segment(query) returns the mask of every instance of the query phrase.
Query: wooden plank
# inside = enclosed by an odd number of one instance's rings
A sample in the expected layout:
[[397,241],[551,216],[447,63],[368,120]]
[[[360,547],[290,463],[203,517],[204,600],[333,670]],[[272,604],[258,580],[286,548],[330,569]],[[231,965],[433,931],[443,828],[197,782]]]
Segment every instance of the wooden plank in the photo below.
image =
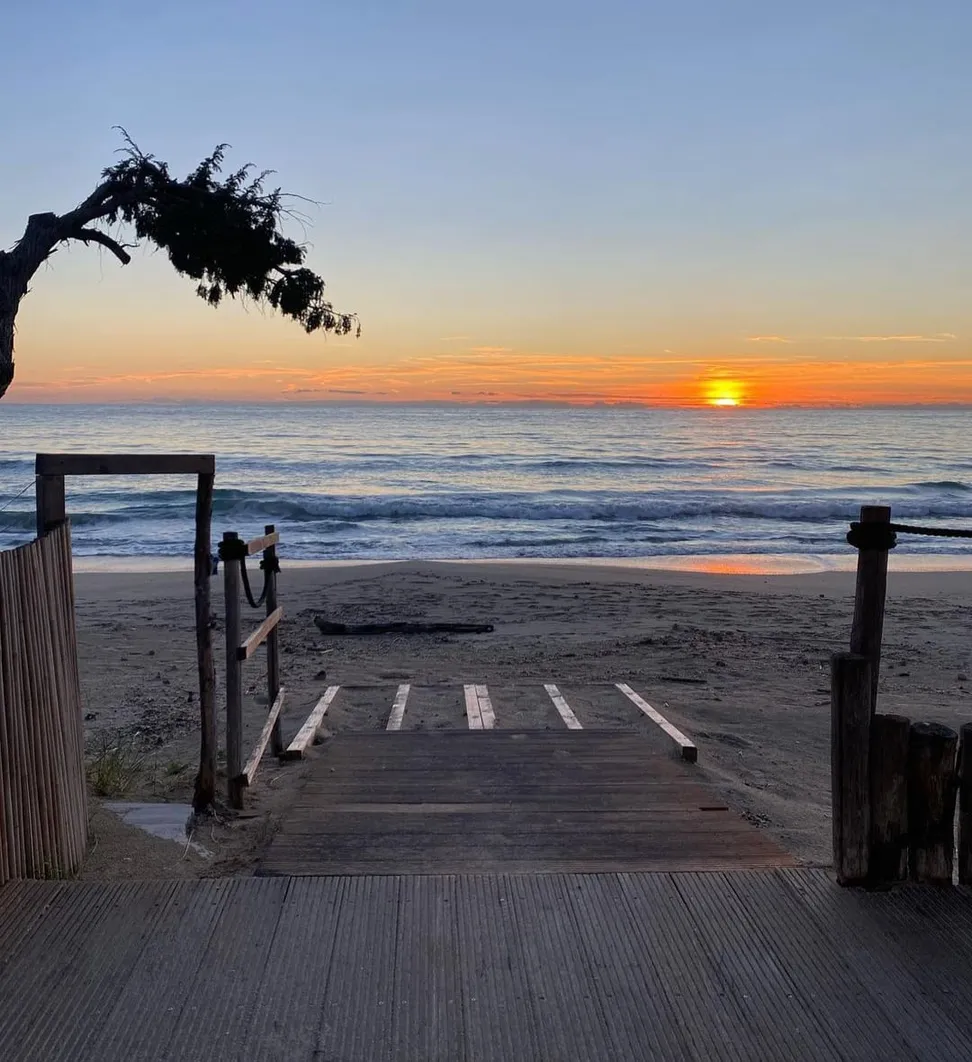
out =
[[215,455],[209,454],[77,454],[37,453],[35,461],[35,471],[38,476],[97,475],[149,475],[170,474],[215,475]]
[[923,884],[950,885],[953,877],[954,825],[956,794],[956,763],[958,747],[958,734],[946,726],[930,722],[918,722],[911,725],[909,740],[908,779],[908,809],[909,873],[912,880]]
[[240,646],[237,650],[237,659],[242,662],[248,659],[266,640],[272,630],[277,626],[284,614],[283,608],[278,606]]
[[243,784],[247,786],[252,785],[258,767],[269,741],[285,700],[285,688],[281,686],[269,713],[258,741],[242,772]]
[[464,685],[464,693],[466,712],[468,723],[468,728],[474,730],[483,730],[483,724],[480,703],[477,692],[477,686],[470,684]]
[[577,730],[582,729],[582,726],[574,713],[564,698],[555,684],[545,684],[544,688],[561,717],[564,721],[568,729]]
[[410,690],[410,684],[402,684],[398,688],[387,723],[386,730],[391,731],[397,731],[401,729],[406,705]]
[[870,822],[870,772],[871,660],[863,655],[845,653],[833,655],[831,663],[831,685],[832,689],[831,728],[833,859],[838,883],[843,885],[862,884],[869,878]]
[[306,750],[313,742],[322,723],[324,717],[334,698],[340,689],[339,685],[328,687],[324,694],[319,700],[303,725],[284,753],[286,758],[302,758]]
[[688,762],[697,762],[697,746],[629,686],[625,683],[615,683],[616,687],[646,715],[664,731],[673,742],[677,753],[680,758]]
[[[241,561],[232,559],[224,561],[225,655],[226,737],[227,771],[229,778],[229,797],[231,805],[238,809],[242,807],[242,787],[237,783],[243,768],[242,753],[242,681],[241,664],[238,654],[241,636]],[[224,532],[223,543],[237,539],[235,532]]]
[[489,695],[487,685],[477,685],[475,688],[479,706],[480,717],[482,721],[483,729],[490,730],[495,728],[495,716]]
[[65,484],[63,475],[38,475],[35,479],[36,517],[37,538],[43,537],[66,520]]
[[214,490],[214,476],[210,474],[198,474],[197,482],[195,517],[194,570],[195,633],[201,734],[199,765],[194,785],[193,807],[196,812],[201,812],[213,805],[216,797],[217,730],[215,700],[215,663],[213,654],[211,600],[212,558],[211,530]]
[[871,719],[870,753],[871,845],[869,859],[869,884],[876,886],[887,885],[906,880],[908,873],[908,769],[910,720],[905,716],[875,713]]
[[280,539],[279,532],[274,531],[255,538],[249,541],[246,546],[247,554],[251,556],[260,553],[269,548],[278,544]]

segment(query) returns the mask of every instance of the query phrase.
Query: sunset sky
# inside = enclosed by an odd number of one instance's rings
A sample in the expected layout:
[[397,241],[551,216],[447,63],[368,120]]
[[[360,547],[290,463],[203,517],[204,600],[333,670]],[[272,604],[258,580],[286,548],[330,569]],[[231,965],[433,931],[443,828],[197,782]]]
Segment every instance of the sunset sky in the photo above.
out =
[[668,2],[322,2],[34,0],[5,10],[3,67],[7,104],[0,112],[0,247],[13,244],[30,212],[68,210],[87,194],[119,145],[116,123],[182,174],[221,140],[234,146],[229,162],[275,168],[282,186],[310,198],[310,265],[325,276],[335,307],[361,315],[362,339],[308,337],[291,322],[232,304],[213,311],[148,247],[124,269],[109,254],[78,246],[60,250],[38,275],[18,317],[17,377],[6,401],[436,399],[784,403],[972,402],[972,5],[966,0],[817,0],[672,0]]

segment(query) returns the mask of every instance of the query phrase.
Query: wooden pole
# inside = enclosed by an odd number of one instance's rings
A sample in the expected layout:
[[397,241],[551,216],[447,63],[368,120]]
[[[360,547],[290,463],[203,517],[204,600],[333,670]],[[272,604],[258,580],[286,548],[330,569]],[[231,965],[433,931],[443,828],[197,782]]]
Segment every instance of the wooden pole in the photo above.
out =
[[869,771],[871,696],[871,664],[868,658],[854,654],[836,654],[831,660],[832,692],[832,800],[834,865],[838,882],[842,885],[863,884],[869,872],[870,809]]
[[65,490],[64,474],[46,474],[35,476],[37,538],[43,537],[66,519]]
[[871,720],[870,753],[871,839],[869,861],[870,884],[882,886],[906,880],[908,873],[908,767],[910,720],[903,716],[876,713]]
[[242,785],[238,782],[243,768],[242,737],[242,667],[237,655],[241,640],[241,608],[240,597],[241,579],[239,559],[232,559],[234,548],[238,548],[238,535],[234,532],[224,532],[223,539],[224,594],[225,600],[226,681],[226,747],[230,805],[235,808],[242,808]]
[[913,881],[947,886],[952,883],[954,841],[954,818],[957,783],[956,766],[958,735],[948,727],[936,723],[921,722],[912,724],[910,731],[908,795],[909,823],[909,874]]
[[958,871],[959,883],[963,885],[972,885],[972,723],[965,723],[960,730],[959,777],[959,806]]
[[[267,660],[268,712],[275,703],[280,689],[279,668],[279,625],[273,628],[267,640]],[[276,546],[272,545],[263,550],[263,558],[267,588],[266,597],[266,614],[270,616],[277,607],[277,559]],[[280,720],[278,715],[271,732],[270,745],[272,754],[279,757],[283,752]],[[264,532],[269,535],[275,531],[275,525],[267,524]]]
[[214,487],[214,474],[200,473],[197,480],[195,523],[194,567],[195,619],[201,734],[199,767],[194,787],[193,810],[199,813],[214,804],[216,793],[217,734],[215,700],[215,666],[213,653],[211,619],[211,592],[212,562],[211,527]]
[[[888,549],[859,548],[858,557],[854,615],[850,644],[850,651],[868,658],[872,663],[871,680],[871,712],[876,711],[887,582]],[[891,508],[886,506],[863,506],[860,513],[861,525],[890,524]]]

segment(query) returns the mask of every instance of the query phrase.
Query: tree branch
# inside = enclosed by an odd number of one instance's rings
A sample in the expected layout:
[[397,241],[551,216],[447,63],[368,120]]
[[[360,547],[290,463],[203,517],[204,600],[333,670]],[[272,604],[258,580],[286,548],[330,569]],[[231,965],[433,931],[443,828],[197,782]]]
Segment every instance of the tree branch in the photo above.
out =
[[124,248],[112,238],[104,233],[97,230],[85,228],[78,228],[68,233],[67,238],[72,238],[87,243],[94,242],[110,250],[124,266],[130,263],[131,257]]

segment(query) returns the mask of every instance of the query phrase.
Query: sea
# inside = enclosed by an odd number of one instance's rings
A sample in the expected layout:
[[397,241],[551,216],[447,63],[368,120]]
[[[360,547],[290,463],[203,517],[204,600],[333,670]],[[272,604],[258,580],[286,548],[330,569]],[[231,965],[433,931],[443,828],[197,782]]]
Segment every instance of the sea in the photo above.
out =
[[[972,409],[962,407],[802,409],[599,407],[516,405],[275,404],[271,405],[21,405],[0,401],[0,549],[28,541],[34,530],[33,464],[35,452],[209,452],[216,454],[214,541],[227,529],[251,538],[272,522],[282,534],[281,556],[300,563],[405,559],[548,559],[723,571],[792,572],[847,568],[855,562],[845,534],[863,504],[890,504],[898,522],[972,528]],[[190,477],[93,478],[69,479],[67,501],[79,567],[179,567],[191,564],[195,484]],[[898,567],[972,569],[972,541],[904,536],[893,558]]]

